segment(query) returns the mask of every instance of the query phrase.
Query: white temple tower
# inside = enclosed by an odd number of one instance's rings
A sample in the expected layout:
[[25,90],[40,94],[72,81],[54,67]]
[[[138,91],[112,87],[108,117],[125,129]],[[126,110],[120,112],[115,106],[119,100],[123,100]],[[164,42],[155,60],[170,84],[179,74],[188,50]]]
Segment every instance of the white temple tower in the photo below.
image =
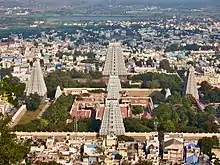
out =
[[46,98],[47,94],[47,90],[43,75],[43,72],[42,72],[39,60],[36,60],[33,65],[32,69],[31,74],[27,83],[26,88],[26,96],[30,96],[28,95],[36,93],[40,96],[44,98]]
[[110,76],[109,79],[107,90],[108,92],[106,100],[104,114],[102,120],[101,128],[100,131],[100,135],[108,135],[112,136],[117,135],[123,135],[125,132],[125,130],[122,115],[120,109],[119,103],[121,87],[120,80],[118,76]]
[[121,43],[119,42],[110,42],[109,45],[107,52],[106,60],[105,63],[103,73],[104,76],[117,75],[119,76],[119,78],[128,76],[127,75],[127,71],[125,65],[123,54],[122,48],[121,47]]
[[191,95],[197,100],[199,100],[199,96],[198,92],[197,85],[195,78],[195,70],[193,66],[190,66],[188,72],[186,87],[185,94],[187,95]]

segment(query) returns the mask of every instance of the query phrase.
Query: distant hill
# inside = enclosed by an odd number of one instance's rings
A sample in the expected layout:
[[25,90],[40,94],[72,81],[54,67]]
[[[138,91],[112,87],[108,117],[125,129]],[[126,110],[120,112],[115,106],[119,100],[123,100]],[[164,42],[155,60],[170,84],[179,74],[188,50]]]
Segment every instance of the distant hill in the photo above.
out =
[[204,7],[208,5],[209,6],[215,6],[220,5],[220,0],[0,0],[0,6],[9,7],[13,7],[17,6],[24,7],[35,7],[40,5],[42,6],[53,7],[72,6],[76,6],[80,5],[81,6],[85,6],[98,5],[105,6],[110,3],[114,4],[129,5],[144,5],[142,6],[153,5],[169,7],[181,6],[196,7]]

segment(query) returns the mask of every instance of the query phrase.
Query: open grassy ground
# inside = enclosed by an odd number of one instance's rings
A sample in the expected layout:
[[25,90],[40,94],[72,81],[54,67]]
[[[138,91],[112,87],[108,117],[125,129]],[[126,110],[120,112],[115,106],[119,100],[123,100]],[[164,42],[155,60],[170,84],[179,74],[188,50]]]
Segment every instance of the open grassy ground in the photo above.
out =
[[27,111],[18,123],[19,124],[25,124],[31,122],[33,120],[37,119],[37,118],[45,105],[48,104],[46,102],[42,102],[39,107],[38,110],[34,111]]

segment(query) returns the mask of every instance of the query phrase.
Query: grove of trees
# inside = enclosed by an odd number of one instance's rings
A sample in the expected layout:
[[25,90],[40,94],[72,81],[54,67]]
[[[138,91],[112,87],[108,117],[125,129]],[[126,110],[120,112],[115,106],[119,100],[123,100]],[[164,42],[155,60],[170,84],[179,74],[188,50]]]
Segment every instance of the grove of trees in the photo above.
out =
[[136,75],[131,78],[132,81],[142,81],[142,88],[162,88],[164,89],[169,88],[172,92],[176,91],[180,93],[183,87],[183,80],[182,82],[181,78],[174,74],[170,75],[162,73],[149,73],[151,72],[147,73]]
[[200,152],[203,152],[201,153],[208,155],[211,159],[212,157],[212,149],[213,147],[217,147],[218,149],[219,145],[219,139],[215,136],[211,137],[204,137],[201,139],[199,139],[198,144],[200,148]]
[[0,164],[3,165],[20,164],[20,163],[25,157],[29,152],[30,148],[28,143],[24,143],[18,140],[13,132],[12,128],[9,125],[11,121],[11,118],[7,116],[2,116],[4,115],[0,114]]
[[11,104],[15,106],[16,108],[19,104],[19,99],[23,98],[24,94],[25,86],[25,84],[20,82],[20,81],[17,77],[13,77],[11,74],[11,70],[10,68],[8,69],[1,69],[0,72],[1,79],[0,84],[0,94],[2,97],[3,98]]
[[[53,98],[55,94],[57,86],[60,86],[61,88],[65,88],[72,87],[70,88],[85,87],[95,87],[93,88],[100,87],[104,87],[106,86],[104,82],[101,80],[102,76],[101,72],[91,72],[87,73],[79,72],[74,69],[70,71],[67,71],[57,70],[54,72],[49,74],[45,79],[46,84],[48,92],[48,97]],[[85,83],[79,81],[79,79],[87,79],[87,82]],[[94,79],[98,79],[100,80],[96,82],[92,81]]]
[[205,103],[219,103],[220,101],[220,89],[215,87],[213,87],[207,82],[205,81],[201,83],[201,86],[199,90],[202,94],[201,101]]
[[197,110],[192,107],[192,103],[188,97],[182,96],[178,93],[169,96],[166,102],[161,104],[156,108],[153,111],[152,115],[152,119],[149,120],[144,118],[140,119],[134,118],[130,118],[124,119],[125,128],[127,132],[146,132],[155,131],[155,123],[157,123],[157,130],[164,132],[219,132],[219,125],[215,122],[216,116],[220,110],[214,108],[210,106],[206,107],[204,111]]
[[[50,107],[46,110],[41,119],[37,119],[30,122],[31,123],[16,125],[15,129],[18,131],[29,131],[27,132],[36,131],[75,131],[75,125],[74,121],[68,124],[66,123],[67,119],[71,119],[69,112],[75,99],[75,96],[71,95],[66,96],[62,95],[57,100],[54,104],[50,105]],[[102,121],[91,118],[91,119],[82,120],[78,119],[78,131],[83,131],[87,132],[89,131],[94,132],[98,132]]]

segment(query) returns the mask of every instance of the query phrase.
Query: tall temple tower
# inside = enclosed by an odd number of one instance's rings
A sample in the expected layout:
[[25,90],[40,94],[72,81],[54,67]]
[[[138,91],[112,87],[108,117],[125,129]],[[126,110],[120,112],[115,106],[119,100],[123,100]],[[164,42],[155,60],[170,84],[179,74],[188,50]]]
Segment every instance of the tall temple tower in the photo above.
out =
[[30,96],[28,95],[36,93],[40,96],[44,98],[46,98],[47,92],[47,90],[43,75],[40,64],[39,60],[36,60],[33,65],[30,77],[29,78],[28,82],[26,86],[26,96]]
[[198,92],[197,85],[195,78],[195,70],[193,66],[190,66],[188,70],[187,82],[186,83],[185,94],[187,95],[191,95],[197,100],[199,100],[199,96]]
[[120,81],[119,77],[114,75],[110,75],[108,84],[107,89],[108,92],[106,100],[104,114],[102,120],[101,128],[100,131],[100,135],[108,135],[112,136],[117,135],[123,135],[125,132],[125,130],[122,115],[120,109],[119,103],[121,87]]
[[110,42],[109,45],[107,52],[106,60],[105,63],[103,73],[104,76],[117,75],[120,77],[118,78],[127,77],[127,71],[125,65],[123,54],[122,48],[121,47],[121,43],[119,42]]

